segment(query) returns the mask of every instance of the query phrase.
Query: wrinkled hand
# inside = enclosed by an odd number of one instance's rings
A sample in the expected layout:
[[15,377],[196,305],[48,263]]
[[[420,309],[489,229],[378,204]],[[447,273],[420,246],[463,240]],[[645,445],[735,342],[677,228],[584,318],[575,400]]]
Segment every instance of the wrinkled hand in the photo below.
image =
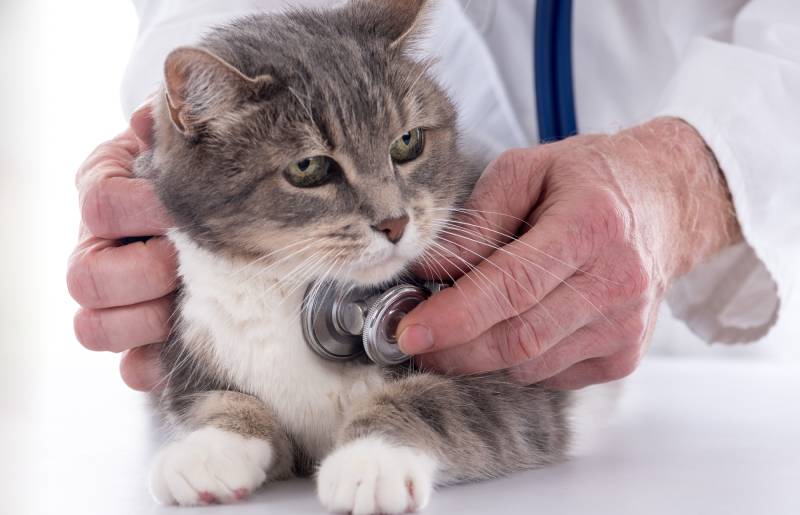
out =
[[625,377],[637,367],[655,324],[658,308],[670,282],[704,259],[741,237],[732,204],[714,157],[694,129],[678,119],[661,118],[611,136],[580,136],[542,147],[507,151],[491,164],[478,183],[470,200],[444,228],[439,243],[420,264],[421,272],[429,277],[458,277],[454,287],[437,294],[408,315],[399,325],[399,345],[423,366],[449,373],[476,373],[509,368],[513,377],[524,384],[540,382],[555,388],[575,388]]
[[[77,338],[88,349],[100,351],[124,352],[121,367],[122,377],[130,387],[140,390],[151,390],[162,377],[156,361],[157,343],[165,341],[169,328],[168,322],[172,309],[172,294],[176,286],[176,264],[174,248],[163,235],[172,224],[158,200],[149,182],[132,176],[132,166],[136,155],[150,143],[152,127],[151,109],[147,105],[133,114],[130,128],[112,140],[100,145],[81,166],[76,177],[82,217],[78,244],[70,258],[67,277],[68,290],[81,307],[75,316],[74,325]],[[125,244],[130,237],[144,240]]]

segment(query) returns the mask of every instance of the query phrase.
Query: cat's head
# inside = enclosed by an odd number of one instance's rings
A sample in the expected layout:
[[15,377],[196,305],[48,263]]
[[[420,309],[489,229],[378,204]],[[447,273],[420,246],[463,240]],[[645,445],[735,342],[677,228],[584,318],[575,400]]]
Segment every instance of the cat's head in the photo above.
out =
[[367,285],[391,280],[430,246],[448,209],[463,200],[475,178],[459,154],[454,107],[442,89],[426,74],[426,65],[410,58],[408,53],[431,2],[424,0],[357,0],[333,10],[298,10],[286,14],[250,16],[210,32],[197,47],[176,49],[165,63],[165,91],[157,109],[156,138],[151,159],[159,194],[180,227],[200,246],[232,257],[272,265],[276,271],[313,280],[325,274]]

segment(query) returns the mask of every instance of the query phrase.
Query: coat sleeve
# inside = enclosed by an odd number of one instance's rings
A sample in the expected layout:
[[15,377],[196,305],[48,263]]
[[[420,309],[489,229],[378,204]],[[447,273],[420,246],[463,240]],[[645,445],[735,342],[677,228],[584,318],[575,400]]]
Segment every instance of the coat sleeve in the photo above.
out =
[[675,74],[665,89],[657,114],[682,118],[697,129],[714,153],[727,181],[745,241],[723,252],[679,280],[671,290],[668,300],[674,314],[685,321],[696,333],[709,342],[746,342],[762,338],[778,320],[791,316],[786,310],[788,296],[796,284],[800,267],[800,3],[793,0],[751,0],[738,12],[728,42],[699,37],[690,44]]

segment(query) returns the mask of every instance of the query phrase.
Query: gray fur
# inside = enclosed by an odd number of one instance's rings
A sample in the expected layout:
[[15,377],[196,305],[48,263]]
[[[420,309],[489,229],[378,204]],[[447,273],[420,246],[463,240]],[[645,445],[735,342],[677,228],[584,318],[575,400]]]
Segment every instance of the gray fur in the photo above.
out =
[[[184,103],[184,117],[176,123],[164,98],[157,107],[155,147],[137,162],[137,173],[152,178],[168,211],[199,246],[222,255],[251,259],[267,254],[286,233],[308,232],[340,242],[340,248],[359,253],[359,224],[374,224],[407,208],[418,215],[425,211],[413,202],[428,194],[436,207],[454,207],[465,199],[478,174],[459,151],[455,109],[445,94],[425,72],[425,66],[406,57],[417,26],[417,11],[428,2],[356,1],[334,11],[299,10],[280,15],[255,15],[213,30],[198,44],[251,80],[243,82],[222,70],[191,76],[187,96],[171,100]],[[501,373],[476,377],[448,378],[411,370],[387,370],[387,384],[362,402],[346,407],[346,422],[337,438],[339,445],[364,435],[378,434],[404,444],[429,450],[443,463],[442,482],[484,479],[555,462],[563,458],[570,435],[565,418],[567,395],[536,386],[522,387],[509,383]],[[208,425],[271,441],[278,459],[270,477],[279,478],[310,471],[308,454],[283,427],[270,408],[231,381],[203,349],[203,335],[194,333],[181,320],[179,311],[176,327],[162,354],[165,369],[172,371],[161,403],[175,425],[185,430]],[[330,185],[310,191],[288,188],[282,174],[286,167],[321,145],[344,161]],[[387,148],[412,115],[424,117],[428,140],[424,158],[401,170],[387,159]]]

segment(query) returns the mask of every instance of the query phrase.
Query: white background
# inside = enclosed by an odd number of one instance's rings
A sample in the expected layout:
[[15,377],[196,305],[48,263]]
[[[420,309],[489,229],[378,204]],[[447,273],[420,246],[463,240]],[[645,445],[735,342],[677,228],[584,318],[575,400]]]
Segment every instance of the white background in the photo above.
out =
[[[81,348],[72,334],[72,316],[76,307],[68,296],[64,280],[67,258],[77,235],[78,209],[73,175],[81,162],[97,144],[121,131],[125,125],[119,102],[119,85],[136,33],[136,17],[132,6],[124,0],[82,0],[78,2],[57,0],[0,1],[0,250],[0,499],[0,513],[12,513],[6,504],[30,503],[30,496],[70,497],[64,488],[79,489],[85,486],[79,478],[69,478],[70,466],[62,460],[93,460],[93,449],[83,439],[82,423],[91,424],[95,434],[104,434],[104,405],[115,418],[109,422],[108,431],[128,431],[133,441],[118,433],[111,434],[99,448],[116,450],[115,458],[138,464],[146,460],[149,444],[141,438],[148,423],[143,414],[144,397],[126,389],[117,376],[117,356],[91,353]],[[800,356],[796,319],[780,328],[767,341],[735,349],[703,346],[684,330],[658,342],[659,354],[691,354],[693,359],[728,359],[764,362],[797,360]],[[129,497],[138,504],[145,495],[138,478],[118,478],[114,481],[135,482]],[[770,381],[770,374],[761,372],[758,381]],[[61,448],[84,447],[65,454]],[[786,373],[776,375],[774,381],[786,380]],[[800,317],[800,309],[794,309],[789,317]],[[31,450],[39,450],[38,459],[31,459]],[[122,406],[136,406],[134,410],[116,409]],[[40,492],[35,481],[45,482]]]

